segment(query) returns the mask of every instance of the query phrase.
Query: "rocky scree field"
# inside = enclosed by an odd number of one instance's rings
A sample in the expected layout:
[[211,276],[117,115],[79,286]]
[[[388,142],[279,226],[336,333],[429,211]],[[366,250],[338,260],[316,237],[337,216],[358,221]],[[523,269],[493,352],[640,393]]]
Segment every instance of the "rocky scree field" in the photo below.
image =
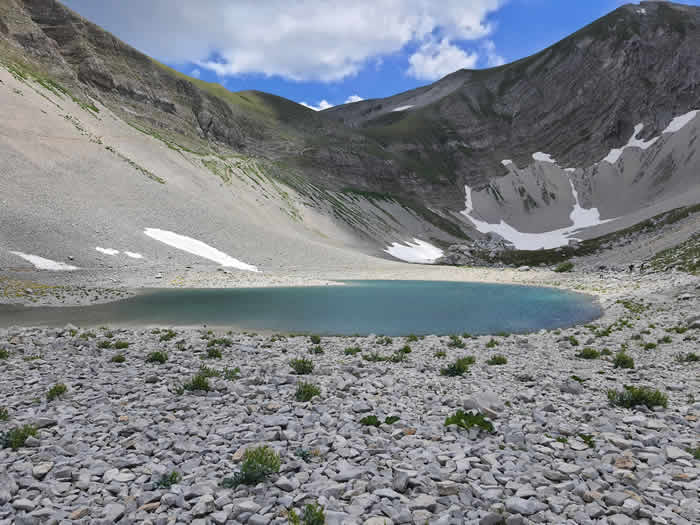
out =
[[429,524],[565,523],[569,524],[696,523],[700,520],[698,414],[700,407],[698,290],[664,301],[646,301],[641,291],[616,300],[598,322],[585,326],[526,335],[370,337],[267,336],[178,329],[0,329],[1,394],[0,523],[228,523]]

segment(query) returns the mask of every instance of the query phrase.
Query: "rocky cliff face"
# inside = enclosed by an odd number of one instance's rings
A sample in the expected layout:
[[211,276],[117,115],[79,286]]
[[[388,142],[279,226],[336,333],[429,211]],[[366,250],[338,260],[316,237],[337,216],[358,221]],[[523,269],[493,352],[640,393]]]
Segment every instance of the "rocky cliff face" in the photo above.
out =
[[[217,85],[189,78],[149,58],[53,0],[7,0],[0,5],[0,55],[6,62],[21,61],[46,76],[66,84],[78,98],[99,100],[127,122],[193,150],[243,154],[261,158],[276,166],[275,176],[303,193],[309,185],[333,192],[368,192],[377,197],[395,197],[445,233],[442,241],[480,234],[461,212],[465,207],[465,186],[477,192],[506,183],[515,170],[539,170],[531,154],[541,151],[554,157],[561,168],[572,167],[583,169],[575,178],[582,197],[588,198],[584,189],[616,173],[588,168],[636,135],[640,142],[658,135],[674,117],[700,107],[700,8],[661,2],[625,5],[540,53],[497,68],[475,71],[461,70],[429,86],[381,100],[369,100],[334,108],[318,114],[284,98],[257,92],[232,93]],[[569,182],[551,179],[546,192],[527,191],[531,199],[496,200],[490,207],[481,204],[482,217],[492,220],[508,218],[540,231],[559,227],[540,211],[548,207],[568,208],[573,202]],[[678,164],[652,163],[656,178],[676,189],[696,169],[700,161],[688,155],[677,180]],[[625,213],[654,203],[645,192],[626,204]]]

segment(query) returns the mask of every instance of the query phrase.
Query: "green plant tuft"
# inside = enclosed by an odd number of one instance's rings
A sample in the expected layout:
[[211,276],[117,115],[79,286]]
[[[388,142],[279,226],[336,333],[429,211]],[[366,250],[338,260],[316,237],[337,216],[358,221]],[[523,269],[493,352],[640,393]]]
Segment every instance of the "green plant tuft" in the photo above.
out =
[[381,423],[377,416],[375,415],[370,415],[363,417],[359,422],[361,425],[379,427]]
[[178,484],[181,479],[181,475],[177,471],[173,471],[169,474],[164,474],[161,478],[156,484],[156,488],[166,489],[170,489],[174,485]]
[[5,407],[0,407],[0,421],[7,421],[9,418],[9,412],[7,408]]
[[613,360],[614,367],[617,368],[634,369],[635,366],[633,358],[624,352],[622,351],[616,354]]
[[241,484],[254,485],[265,480],[271,475],[279,472],[281,464],[280,456],[273,449],[266,445],[247,449],[244,453],[240,471],[235,473],[233,477],[224,479],[221,484],[225,488],[235,488]]
[[119,340],[114,343],[114,348],[119,350],[120,349],[125,349],[129,347],[129,343],[125,341]]
[[206,357],[210,359],[221,359],[222,357],[222,353],[220,349],[212,347],[211,347],[207,349],[207,352]]
[[[161,342],[165,341],[169,341],[176,337],[177,333],[171,329],[168,329],[166,332],[161,334],[159,339]],[[156,333],[160,333],[158,332],[153,332]]]
[[30,436],[35,437],[37,434],[37,429],[33,425],[27,424],[20,427],[16,427],[11,429],[5,433],[0,433],[0,448],[11,448],[12,450],[16,450],[22,447]]
[[125,361],[126,360],[124,355],[120,353],[113,355],[112,358],[110,360],[111,362],[116,363],[124,363]]
[[309,350],[310,353],[316,355],[324,354],[324,350],[323,349],[320,345],[318,345],[311,347]]
[[488,366],[489,365],[503,365],[507,364],[508,360],[507,359],[504,355],[496,355],[487,361]]
[[627,408],[644,405],[648,408],[652,408],[656,406],[667,407],[668,401],[667,395],[659,391],[646,387],[637,387],[625,385],[623,391],[613,390],[608,390],[607,397],[612,405]]
[[314,369],[314,365],[312,361],[308,359],[302,358],[297,358],[290,361],[289,365],[294,371],[298,375],[307,375],[312,373]]
[[66,385],[62,383],[58,383],[49,389],[46,395],[47,401],[51,401],[61,396],[66,393],[67,389]]
[[459,335],[451,335],[449,336],[450,340],[448,343],[449,348],[450,347],[457,348],[465,348],[465,344],[462,340]]
[[326,525],[326,519],[323,507],[314,503],[305,505],[304,510],[300,518],[294,509],[290,510],[288,514],[289,525]]
[[320,395],[320,389],[312,383],[305,382],[301,382],[297,384],[297,389],[295,393],[295,399],[300,402],[306,402],[311,401],[313,397]]
[[362,351],[360,347],[349,347],[344,349],[344,354],[347,355],[353,356]]
[[310,338],[310,342],[315,345],[319,345],[321,342],[321,337],[317,335],[311,335]]
[[486,347],[487,348],[493,348],[499,345],[499,342],[493,338],[492,338],[487,342]]
[[476,427],[491,433],[495,431],[492,423],[484,417],[484,415],[478,412],[474,414],[470,412],[465,412],[460,409],[454,415],[449,416],[445,419],[444,426],[455,425],[466,430]]
[[554,271],[558,273],[565,273],[570,272],[574,269],[574,265],[571,261],[567,261],[561,263],[555,267]]
[[162,351],[155,351],[147,355],[146,361],[148,363],[155,363],[164,364],[168,360],[168,356],[166,352]]
[[588,360],[597,359],[601,356],[600,352],[592,348],[586,347],[588,348],[584,348],[579,352],[575,356],[579,358]]
[[190,391],[210,391],[211,388],[207,378],[203,373],[199,373],[191,378],[191,380],[183,385],[183,389]]
[[476,360],[473,356],[467,356],[458,359],[453,363],[444,368],[441,369],[441,375],[450,377],[461,376],[468,372],[470,365],[474,364]]

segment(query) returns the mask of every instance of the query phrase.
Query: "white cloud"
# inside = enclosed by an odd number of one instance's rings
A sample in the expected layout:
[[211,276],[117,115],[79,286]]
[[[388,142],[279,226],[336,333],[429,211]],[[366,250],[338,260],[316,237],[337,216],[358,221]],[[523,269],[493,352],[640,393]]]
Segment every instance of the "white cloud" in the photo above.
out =
[[201,73],[200,69],[196,68],[190,72],[190,76],[194,77],[195,78],[200,78],[201,74]]
[[486,62],[488,67],[496,67],[505,64],[505,59],[496,52],[496,47],[494,42],[490,40],[486,40],[481,44],[481,48],[484,52],[486,56]]
[[147,54],[165,62],[197,64],[200,69],[207,68],[222,76],[253,73],[281,77],[298,81],[337,81],[352,75],[384,56],[398,52],[409,44],[421,45],[432,39],[451,42],[482,39],[492,31],[487,17],[499,8],[506,0],[386,0],[309,0],[302,2],[283,0],[198,0],[121,0],[117,2],[96,2],[92,0],[63,0],[67,5]]
[[316,106],[314,106],[305,102],[300,102],[300,104],[315,111],[319,111],[334,107],[334,105],[329,103],[327,100],[324,99],[320,101],[320,103]]
[[436,80],[459,69],[466,68],[471,69],[475,67],[478,59],[478,54],[474,53],[468,53],[451,43],[447,38],[443,38],[440,42],[433,41],[429,41],[423,44],[409,59],[410,66],[408,70],[408,74],[418,79],[431,81]]
[[345,101],[345,104],[357,102],[365,100],[364,98],[356,94],[352,94],[354,95],[350,95]]

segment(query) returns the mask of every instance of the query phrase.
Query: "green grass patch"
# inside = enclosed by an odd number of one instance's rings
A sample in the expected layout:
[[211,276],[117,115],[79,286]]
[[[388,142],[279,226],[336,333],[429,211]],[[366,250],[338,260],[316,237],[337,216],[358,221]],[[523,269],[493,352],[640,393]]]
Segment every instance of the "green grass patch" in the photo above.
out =
[[120,353],[113,355],[112,358],[111,357],[110,362],[115,363],[124,363],[125,361],[126,360],[124,355]]
[[308,359],[302,358],[295,358],[297,359],[292,359],[289,363],[290,366],[294,371],[297,375],[308,375],[312,373],[314,369],[314,365],[312,361]]
[[224,479],[221,484],[223,488],[235,488],[242,484],[251,485],[255,485],[266,480],[270,475],[280,472],[281,461],[279,456],[270,446],[264,445],[258,447],[246,449],[244,453],[240,471],[234,474],[232,477]]
[[590,347],[586,347],[579,352],[575,355],[578,358],[591,360],[600,358],[600,352]]
[[616,390],[608,390],[607,395],[608,399],[612,405],[627,408],[632,408],[638,406],[645,406],[650,409],[657,406],[667,407],[668,403],[668,399],[667,395],[658,390],[656,390],[646,387],[638,387],[625,385],[622,391]]
[[503,365],[507,364],[508,361],[505,355],[496,355],[485,362],[489,365]]
[[163,351],[155,351],[148,354],[146,358],[146,363],[153,363],[164,364],[168,359],[168,354]]
[[455,425],[463,429],[468,430],[472,428],[478,428],[487,432],[492,433],[494,432],[493,424],[485,418],[483,414],[479,413],[474,414],[470,412],[465,412],[460,409],[454,415],[446,417],[444,424],[445,427]]
[[56,384],[47,391],[46,397],[48,401],[52,401],[63,395],[67,392],[67,388],[65,384],[61,383]]
[[613,360],[614,368],[634,369],[635,367],[633,358],[624,352],[621,351],[616,354]]
[[1,448],[9,448],[13,450],[16,450],[24,446],[27,439],[31,436],[36,438],[37,432],[36,426],[27,424],[20,427],[13,428],[4,433],[0,433],[0,442]]
[[451,377],[461,376],[469,371],[469,366],[475,363],[476,359],[472,356],[467,356],[465,357],[459,358],[453,363],[441,369],[440,373],[444,376]]
[[297,386],[295,397],[296,401],[303,402],[308,402],[312,400],[314,396],[319,396],[321,392],[319,388],[315,385],[311,383],[305,382],[300,382]]

